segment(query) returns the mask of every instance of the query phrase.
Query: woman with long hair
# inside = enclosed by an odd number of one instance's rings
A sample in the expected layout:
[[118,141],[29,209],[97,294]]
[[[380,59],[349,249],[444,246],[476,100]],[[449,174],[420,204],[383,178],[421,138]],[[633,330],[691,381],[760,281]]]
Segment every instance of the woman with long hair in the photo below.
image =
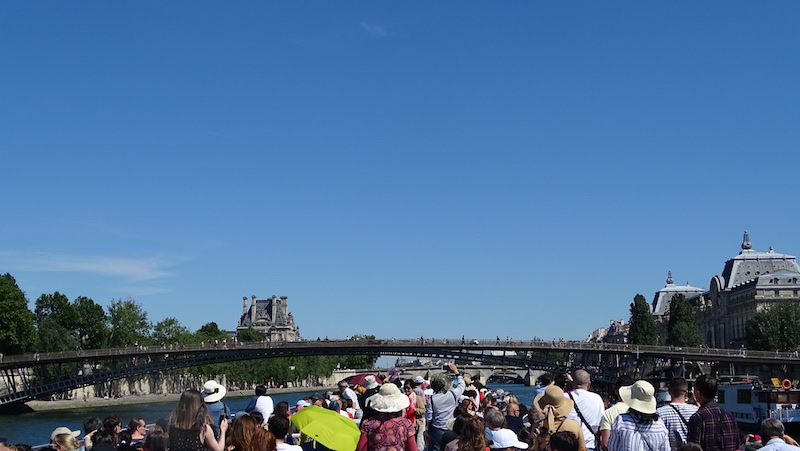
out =
[[273,451],[276,447],[276,441],[274,435],[262,427],[260,423],[250,415],[246,415],[238,416],[231,426],[226,441],[226,449],[230,451]]
[[211,425],[213,421],[206,407],[203,397],[198,390],[191,389],[183,392],[174,411],[169,416],[169,427],[170,451],[223,451],[225,447],[225,440],[228,423],[226,418],[222,419],[219,426],[220,432],[220,437],[216,438]]
[[[276,403],[272,415],[278,415],[286,417],[290,417],[291,415],[289,403],[285,401],[281,401]],[[267,420],[269,419],[264,419]]]
[[472,416],[471,419],[464,424],[461,434],[458,440],[457,449],[459,451],[483,451],[487,449],[486,433],[484,427],[483,421],[480,417]]

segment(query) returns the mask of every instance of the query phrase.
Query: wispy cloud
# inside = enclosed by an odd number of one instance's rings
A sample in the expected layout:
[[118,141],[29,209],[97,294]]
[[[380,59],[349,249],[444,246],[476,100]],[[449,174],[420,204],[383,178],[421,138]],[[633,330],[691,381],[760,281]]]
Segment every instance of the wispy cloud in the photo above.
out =
[[369,34],[373,36],[383,37],[388,36],[387,31],[379,24],[371,22],[361,22],[362,28]]
[[30,253],[6,251],[0,253],[0,263],[6,268],[26,271],[43,272],[71,272],[90,273],[111,276],[124,277],[134,281],[161,279],[171,275],[168,269],[175,265],[176,261],[161,257],[133,258],[98,256],[84,256],[64,255],[38,252]]

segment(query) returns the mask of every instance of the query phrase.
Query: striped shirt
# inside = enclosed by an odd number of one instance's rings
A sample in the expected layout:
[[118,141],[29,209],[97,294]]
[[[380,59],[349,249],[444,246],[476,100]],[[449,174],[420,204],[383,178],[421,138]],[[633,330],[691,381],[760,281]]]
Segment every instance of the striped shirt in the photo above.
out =
[[648,451],[670,451],[670,447],[668,439],[668,432],[662,421],[658,419],[649,424],[637,424],[629,413],[624,413],[617,416],[612,427],[608,445],[608,451],[631,451],[635,450]]
[[676,451],[679,446],[687,441],[688,428],[687,424],[689,419],[698,409],[696,405],[681,403],[672,403],[657,408],[657,413],[669,432],[669,441],[672,451]]

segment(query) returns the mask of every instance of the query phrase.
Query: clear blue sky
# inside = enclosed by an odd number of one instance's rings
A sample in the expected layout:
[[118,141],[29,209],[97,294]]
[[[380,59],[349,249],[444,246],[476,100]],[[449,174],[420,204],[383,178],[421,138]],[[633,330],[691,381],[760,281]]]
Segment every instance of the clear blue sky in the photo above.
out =
[[612,319],[628,319],[631,299],[639,292],[651,300],[671,269],[677,283],[704,287],[740,249],[743,230],[748,229],[755,249],[800,255],[799,210],[796,199],[800,151],[800,3],[795,1],[502,2],[158,1],[100,2],[0,2],[0,187],[4,214],[0,226],[0,273],[11,272],[32,303],[44,292],[89,297],[106,307],[112,299],[136,299],[154,322],[172,316],[193,330],[211,320],[228,330],[235,328],[244,296],[286,296],[304,337],[349,335],[550,338],[582,339]]

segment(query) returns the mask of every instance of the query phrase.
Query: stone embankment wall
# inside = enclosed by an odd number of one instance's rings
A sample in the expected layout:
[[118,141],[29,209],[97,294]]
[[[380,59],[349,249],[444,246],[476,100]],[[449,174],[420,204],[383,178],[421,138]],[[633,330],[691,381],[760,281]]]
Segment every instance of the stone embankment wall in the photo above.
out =
[[[232,390],[252,390],[257,383],[240,386],[230,386],[227,375],[215,375],[199,376],[171,373],[167,374],[156,373],[148,375],[116,380],[101,384],[74,389],[60,396],[67,399],[84,399],[126,396],[134,394],[176,394],[190,388],[202,390],[203,384],[208,380],[213,379]],[[338,370],[326,378],[308,378],[283,385],[269,384],[270,388],[299,389],[307,388],[311,390],[326,387],[334,387],[342,379],[357,374],[357,370]]]

